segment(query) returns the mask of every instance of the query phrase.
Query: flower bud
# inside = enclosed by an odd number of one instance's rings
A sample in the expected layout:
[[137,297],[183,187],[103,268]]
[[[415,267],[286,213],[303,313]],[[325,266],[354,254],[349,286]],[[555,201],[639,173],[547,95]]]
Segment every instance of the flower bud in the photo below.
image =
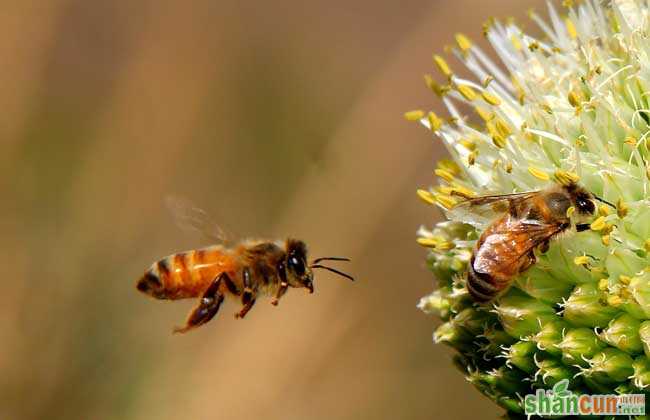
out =
[[558,346],[562,340],[563,332],[567,329],[567,325],[562,321],[553,321],[545,324],[540,331],[531,337],[531,341],[537,343],[537,348],[555,356],[561,356],[562,352]]
[[577,370],[562,363],[560,360],[552,358],[546,358],[548,359],[538,360],[536,363],[538,369],[535,374],[536,382],[539,387],[551,387],[563,379],[572,379],[577,372]]
[[562,340],[557,346],[562,353],[562,359],[566,365],[577,365],[586,366],[589,364],[584,359],[592,358],[595,354],[604,348],[605,344],[600,341],[592,329],[586,328],[568,329]]
[[634,372],[632,376],[632,381],[635,387],[639,389],[644,389],[650,386],[650,361],[647,357],[643,356],[639,356],[634,360],[633,365]]
[[495,309],[504,330],[514,338],[520,338],[530,336],[539,330],[540,326],[548,322],[559,319],[552,307],[537,300],[526,296],[508,295],[501,299]]
[[614,348],[608,347],[595,355],[589,359],[589,367],[583,371],[585,375],[601,383],[614,383],[623,381],[633,374],[634,370],[632,366],[633,360],[628,354],[620,350]]
[[525,372],[530,374],[536,371],[537,367],[535,363],[534,357],[537,351],[537,348],[535,343],[531,341],[519,341],[511,346],[504,352],[504,356],[506,359],[508,364],[515,366]]
[[596,284],[588,283],[576,287],[573,291],[564,305],[563,318],[575,326],[594,327],[602,327],[606,326],[613,316],[619,312],[617,308],[610,306],[604,298],[603,294],[598,289]]
[[641,353],[643,348],[639,333],[640,322],[627,313],[623,313],[610,321],[607,328],[602,331],[599,335],[600,339],[619,349],[631,354]]

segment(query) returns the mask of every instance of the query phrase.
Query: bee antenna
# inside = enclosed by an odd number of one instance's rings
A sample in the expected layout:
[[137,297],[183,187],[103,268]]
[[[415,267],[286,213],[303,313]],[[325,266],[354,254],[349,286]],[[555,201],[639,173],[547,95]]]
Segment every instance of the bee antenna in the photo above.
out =
[[353,277],[347,274],[330,267],[325,266],[318,264],[313,264],[309,267],[312,268],[318,268],[325,269],[341,276],[347,278],[352,281],[354,281]]
[[350,259],[349,258],[341,257],[323,257],[315,259],[312,263],[315,264],[316,264],[322,261],[348,261],[349,263]]
[[599,197],[594,195],[594,198],[599,201],[615,209],[616,209],[616,206],[613,204]]

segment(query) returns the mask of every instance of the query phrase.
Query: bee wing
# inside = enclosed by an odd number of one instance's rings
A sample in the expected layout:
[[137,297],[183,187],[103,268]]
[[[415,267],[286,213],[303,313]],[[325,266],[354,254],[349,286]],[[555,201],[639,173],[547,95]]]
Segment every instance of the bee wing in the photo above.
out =
[[509,266],[519,261],[540,245],[562,231],[563,227],[558,223],[546,223],[542,221],[530,219],[520,219],[504,224],[501,229],[495,231],[485,238],[483,244],[475,256],[474,267],[476,271],[488,273],[505,271]]
[[492,221],[498,215],[507,212],[510,206],[516,206],[540,193],[538,191],[496,195],[488,195],[476,197],[469,197],[456,192],[451,193],[454,196],[460,197],[463,199],[447,212],[448,217],[453,220],[480,226]]
[[210,216],[206,211],[196,206],[188,198],[173,195],[169,195],[165,199],[166,206],[174,218],[176,225],[185,231],[194,232],[199,232],[213,242],[222,243],[229,242],[231,236],[219,226]]

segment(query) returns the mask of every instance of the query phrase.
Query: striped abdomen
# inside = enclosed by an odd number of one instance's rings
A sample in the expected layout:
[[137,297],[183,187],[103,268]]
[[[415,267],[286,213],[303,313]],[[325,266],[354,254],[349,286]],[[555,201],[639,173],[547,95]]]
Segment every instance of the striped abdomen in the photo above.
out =
[[222,271],[228,272],[231,278],[236,278],[238,269],[236,258],[221,246],[213,247],[179,253],[168,256],[154,263],[137,283],[138,290],[159,299],[178,299],[198,297]]

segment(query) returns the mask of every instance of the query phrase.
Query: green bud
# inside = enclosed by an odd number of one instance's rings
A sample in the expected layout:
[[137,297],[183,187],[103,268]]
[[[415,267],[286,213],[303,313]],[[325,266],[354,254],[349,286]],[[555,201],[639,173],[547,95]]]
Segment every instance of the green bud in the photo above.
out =
[[564,379],[571,380],[576,375],[577,370],[562,363],[560,360],[552,358],[548,358],[546,359],[537,361],[536,365],[538,369],[535,375],[536,381],[539,386],[552,386]]
[[642,343],[639,334],[640,322],[629,314],[624,313],[611,320],[607,328],[602,331],[599,335],[600,339],[619,349],[631,354],[635,354],[640,353],[643,349]]
[[480,350],[488,356],[494,357],[498,356],[503,353],[503,348],[512,344],[516,340],[513,338],[502,329],[490,328],[484,332],[482,336],[488,341],[480,346]]
[[473,350],[472,342],[474,339],[474,335],[461,326],[460,326],[452,321],[441,324],[435,331],[433,337],[435,343],[443,343],[448,345],[461,351],[469,351]]
[[634,370],[632,366],[633,360],[628,354],[620,350],[609,347],[593,356],[589,361],[589,368],[583,370],[584,375],[604,384],[620,382],[624,381],[633,374]]
[[622,275],[627,275],[629,276],[641,271],[647,266],[646,260],[638,256],[633,252],[626,248],[616,248],[612,253],[608,254],[606,261],[606,268],[611,277],[618,278]]
[[650,237],[650,223],[647,222],[650,220],[650,208],[646,203],[641,203],[641,205],[636,205],[631,208],[624,220],[625,221],[624,225],[625,229],[629,234],[637,237],[640,243],[641,243]]
[[496,321],[494,315],[483,310],[477,310],[474,306],[463,310],[454,317],[454,323],[463,327],[468,331],[475,336],[483,334],[489,324]]
[[430,294],[420,299],[417,307],[426,313],[432,315],[437,314],[441,319],[445,320],[449,319],[451,303],[447,297],[451,289],[450,287],[444,287],[436,290]]
[[650,361],[647,357],[643,356],[639,356],[634,360],[633,365],[634,372],[632,377],[632,381],[635,387],[639,389],[644,389],[650,385]]
[[499,304],[494,308],[506,332],[515,338],[520,338],[529,336],[537,332],[546,323],[559,319],[552,307],[537,300],[529,297],[509,294],[500,300]]
[[562,321],[555,321],[545,324],[539,332],[531,337],[531,340],[537,344],[537,348],[555,356],[560,356],[562,353],[558,346],[558,345],[562,340],[563,332],[567,329],[567,325]]
[[587,366],[588,362],[584,358],[590,359],[598,352],[604,348],[605,344],[600,341],[592,329],[586,328],[578,328],[576,329],[568,330],[565,334],[562,340],[557,346],[561,350],[564,363],[568,365],[576,365]]
[[608,305],[602,293],[598,289],[596,284],[590,283],[577,286],[564,304],[563,318],[575,326],[592,327],[605,327],[615,314],[619,313],[618,309]]
[[527,386],[523,385],[524,374],[520,371],[503,366],[498,369],[489,372],[481,377],[484,382],[500,393],[509,394],[513,395],[518,392],[526,392]]
[[634,301],[639,304],[645,315],[645,318],[650,318],[650,273],[644,272],[640,275],[633,277],[628,287],[628,289]]
[[544,302],[553,304],[561,301],[564,296],[568,295],[572,288],[571,284],[565,283],[552,276],[547,272],[537,267],[533,267],[516,280],[517,287],[525,292],[529,295]]
[[511,346],[505,351],[504,356],[506,359],[508,364],[515,366],[528,374],[534,373],[537,369],[534,358],[534,356],[537,351],[536,344],[531,341],[519,341]]
[[643,347],[644,352],[646,357],[650,357],[650,321],[645,321],[640,324],[639,330],[639,334]]
[[506,396],[503,396],[496,398],[496,403],[501,407],[510,412],[522,414],[524,411],[521,405],[521,401],[518,399]]

